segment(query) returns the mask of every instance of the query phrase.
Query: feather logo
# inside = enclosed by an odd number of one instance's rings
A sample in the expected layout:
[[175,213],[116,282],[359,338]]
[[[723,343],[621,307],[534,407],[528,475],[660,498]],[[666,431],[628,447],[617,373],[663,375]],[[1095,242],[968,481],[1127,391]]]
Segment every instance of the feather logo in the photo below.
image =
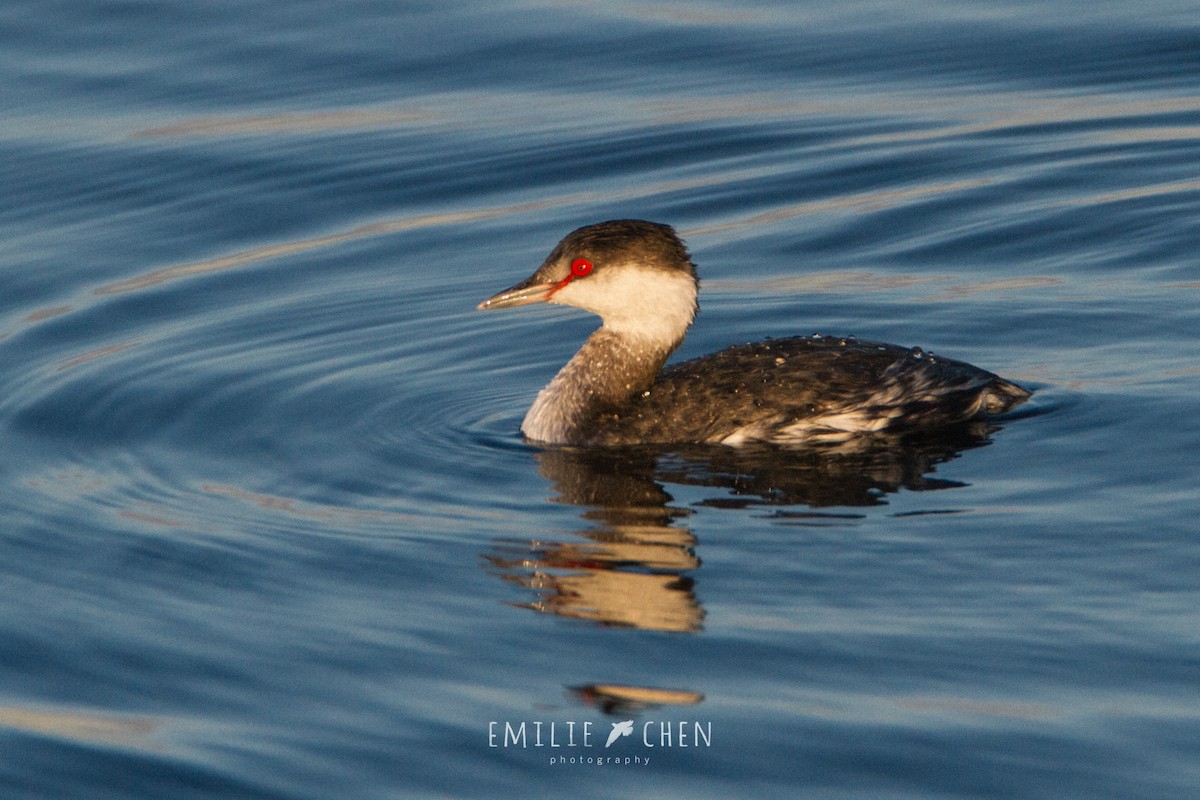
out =
[[615,742],[614,741],[621,737],[626,737],[632,735],[633,729],[633,720],[612,723],[612,730],[609,735],[605,745],[606,749]]

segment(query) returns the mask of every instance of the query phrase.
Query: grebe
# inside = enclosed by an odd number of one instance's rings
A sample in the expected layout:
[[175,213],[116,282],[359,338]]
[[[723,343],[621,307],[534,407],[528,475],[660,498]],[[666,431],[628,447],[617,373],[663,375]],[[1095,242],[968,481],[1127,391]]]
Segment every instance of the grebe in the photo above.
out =
[[480,303],[479,310],[506,308],[541,302],[571,305],[600,315],[603,324],[537,396],[520,428],[530,441],[563,445],[604,445],[771,442],[796,444],[843,441],[870,433],[943,426],[1005,412],[1031,396],[1028,391],[987,371],[913,348],[847,338],[814,336],[774,339],[736,346],[662,369],[669,355],[680,345],[697,312],[698,279],[687,248],[670,226],[639,220],[614,220],[580,228],[564,237],[532,276]]

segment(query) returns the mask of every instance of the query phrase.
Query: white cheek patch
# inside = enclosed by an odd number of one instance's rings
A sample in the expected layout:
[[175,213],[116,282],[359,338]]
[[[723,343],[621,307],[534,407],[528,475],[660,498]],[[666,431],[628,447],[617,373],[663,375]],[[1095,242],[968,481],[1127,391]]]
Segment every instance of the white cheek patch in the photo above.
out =
[[693,277],[683,272],[663,270],[635,265],[624,265],[606,270],[600,269],[585,279],[574,280],[553,295],[549,302],[572,305],[595,313],[603,318],[604,326],[612,331],[662,344],[674,344],[681,338],[693,319],[696,311],[697,286]]

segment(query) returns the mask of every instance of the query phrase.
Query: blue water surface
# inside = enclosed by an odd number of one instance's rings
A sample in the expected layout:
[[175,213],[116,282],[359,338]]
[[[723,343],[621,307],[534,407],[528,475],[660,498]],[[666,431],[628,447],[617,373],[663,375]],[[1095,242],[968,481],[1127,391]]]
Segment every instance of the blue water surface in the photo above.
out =
[[[0,796],[19,798],[775,797],[786,798],[1178,798],[1200,795],[1200,577],[1199,495],[1200,299],[1200,21],[1193,2],[611,2],[382,3],[12,2],[0,7],[0,513]],[[973,362],[1037,390],[1024,408],[985,432],[837,452],[681,448],[613,453],[532,448],[517,431],[528,403],[597,323],[563,308],[482,315],[473,306],[531,272],[560,237],[580,225],[621,216],[672,223],[687,240],[702,276],[701,314],[679,357],[769,336],[821,333],[892,341]]]

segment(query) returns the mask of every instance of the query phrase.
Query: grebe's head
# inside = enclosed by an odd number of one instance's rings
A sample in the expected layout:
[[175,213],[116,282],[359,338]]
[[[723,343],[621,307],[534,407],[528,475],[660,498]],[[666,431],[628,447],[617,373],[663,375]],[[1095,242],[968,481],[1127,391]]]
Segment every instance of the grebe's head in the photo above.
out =
[[686,247],[670,226],[641,220],[615,220],[579,228],[564,237],[532,276],[482,302],[477,308],[485,310],[546,302],[576,306],[601,316],[607,330],[674,345],[681,340],[697,311],[698,278]]

